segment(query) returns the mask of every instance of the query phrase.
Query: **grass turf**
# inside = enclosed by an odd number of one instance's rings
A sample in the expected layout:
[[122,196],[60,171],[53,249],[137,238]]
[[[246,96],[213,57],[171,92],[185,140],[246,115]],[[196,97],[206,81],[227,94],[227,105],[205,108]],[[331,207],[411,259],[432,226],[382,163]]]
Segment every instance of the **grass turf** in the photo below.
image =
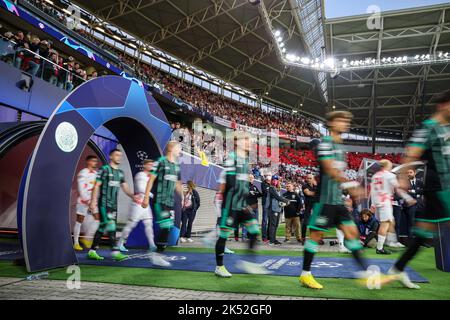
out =
[[[82,265],[81,270],[82,281],[89,281],[109,283],[137,285],[225,292],[282,295],[323,298],[358,299],[450,299],[450,279],[449,274],[436,270],[434,263],[434,249],[423,249],[411,264],[413,268],[427,278],[431,283],[420,284],[423,289],[417,290],[404,289],[399,283],[393,283],[380,290],[370,290],[357,284],[355,280],[349,279],[318,279],[324,286],[323,290],[317,291],[301,287],[296,277],[261,275],[236,274],[230,279],[222,279],[215,277],[212,273],[141,268],[92,266]],[[24,277],[28,274],[23,267],[14,266],[11,261],[0,261],[0,276],[17,277]],[[68,276],[64,267],[50,271],[49,279],[65,280]],[[271,255],[298,255],[301,253],[294,251],[278,251],[260,250],[258,254]],[[212,249],[186,248],[172,248],[168,251],[179,251],[212,252]],[[369,249],[364,256],[370,258],[381,258]],[[338,256],[334,253],[319,253],[320,256],[329,257]],[[388,257],[393,259],[398,258],[400,250]],[[236,250],[238,254],[244,250]]]

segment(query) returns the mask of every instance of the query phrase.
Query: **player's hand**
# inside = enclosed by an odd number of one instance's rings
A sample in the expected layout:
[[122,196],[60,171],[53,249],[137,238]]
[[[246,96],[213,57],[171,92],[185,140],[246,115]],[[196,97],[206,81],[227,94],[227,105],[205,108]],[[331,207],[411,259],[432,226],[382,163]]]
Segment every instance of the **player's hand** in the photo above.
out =
[[141,206],[145,209],[146,208],[149,206],[149,198],[147,197],[145,197],[143,201]]
[[347,189],[350,196],[354,202],[359,202],[362,200],[364,193],[364,189],[360,186],[356,187]]
[[96,207],[95,203],[91,201],[89,204],[89,210],[91,210],[91,212],[95,212],[95,207]]
[[409,200],[405,200],[406,202],[407,207],[410,207],[416,204],[417,202],[416,200],[412,198],[412,199]]

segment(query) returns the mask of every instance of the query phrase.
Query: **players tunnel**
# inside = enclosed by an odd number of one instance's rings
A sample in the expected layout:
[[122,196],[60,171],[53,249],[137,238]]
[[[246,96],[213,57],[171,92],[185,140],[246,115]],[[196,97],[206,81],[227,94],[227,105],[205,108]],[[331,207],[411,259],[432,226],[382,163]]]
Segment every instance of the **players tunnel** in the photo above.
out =
[[138,156],[144,151],[149,158],[156,158],[161,155],[171,135],[171,129],[163,112],[154,98],[145,91],[141,84],[135,81],[116,76],[107,76],[91,80],[80,86],[63,100],[49,119],[38,140],[23,177],[19,193],[18,208],[18,222],[20,235],[26,266],[29,272],[65,266],[78,263],[71,241],[69,210],[72,182],[76,172],[76,166],[86,145],[93,134],[99,127],[104,126],[111,131],[121,144],[126,154],[133,173],[137,172],[141,160]]
[[[21,178],[27,163],[37,143],[39,136],[45,127],[46,121],[31,121],[27,122],[12,122],[0,123],[0,175],[2,178],[0,180],[0,235],[17,234],[17,197]],[[89,154],[96,154],[103,164],[107,161],[103,152],[94,140],[90,139],[81,158],[83,159]],[[72,183],[72,193],[76,192],[76,183]],[[85,163],[81,162],[77,171],[81,170],[80,166]]]

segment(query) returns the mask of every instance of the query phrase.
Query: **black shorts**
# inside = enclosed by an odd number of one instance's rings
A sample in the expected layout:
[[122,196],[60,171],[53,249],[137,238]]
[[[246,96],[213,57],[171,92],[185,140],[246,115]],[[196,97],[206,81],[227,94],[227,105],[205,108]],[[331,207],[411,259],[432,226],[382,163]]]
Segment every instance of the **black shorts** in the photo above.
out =
[[450,221],[450,194],[444,194],[439,191],[428,192],[424,192],[424,196],[423,205],[417,207],[415,215],[415,220],[420,222],[432,222],[434,223],[446,221]]
[[314,205],[308,227],[313,230],[326,231],[330,228],[338,226],[342,224],[347,225],[355,225],[353,218],[351,214],[344,205],[333,205],[318,203],[314,204]]
[[235,230],[235,227],[250,221],[256,220],[256,219],[255,215],[251,212],[247,210],[242,210],[240,211],[232,211],[227,215],[222,214],[224,215],[220,218],[220,227],[223,228],[231,229]]

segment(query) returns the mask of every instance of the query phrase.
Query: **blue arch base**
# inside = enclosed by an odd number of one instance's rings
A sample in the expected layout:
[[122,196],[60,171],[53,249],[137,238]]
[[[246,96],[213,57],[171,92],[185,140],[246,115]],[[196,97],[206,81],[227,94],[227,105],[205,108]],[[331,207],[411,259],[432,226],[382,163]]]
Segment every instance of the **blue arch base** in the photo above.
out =
[[18,205],[21,209],[21,237],[27,270],[31,272],[75,264],[77,260],[72,247],[69,216],[70,191],[75,172],[76,165],[88,140],[99,127],[104,126],[110,130],[122,144],[132,169],[134,175],[141,161],[137,155],[137,151],[145,151],[150,158],[159,157],[170,138],[171,130],[162,110],[152,96],[148,95],[138,83],[118,76],[106,76],[89,81],[79,87],[62,101],[48,121],[39,139],[30,161],[23,189],[23,196]]

